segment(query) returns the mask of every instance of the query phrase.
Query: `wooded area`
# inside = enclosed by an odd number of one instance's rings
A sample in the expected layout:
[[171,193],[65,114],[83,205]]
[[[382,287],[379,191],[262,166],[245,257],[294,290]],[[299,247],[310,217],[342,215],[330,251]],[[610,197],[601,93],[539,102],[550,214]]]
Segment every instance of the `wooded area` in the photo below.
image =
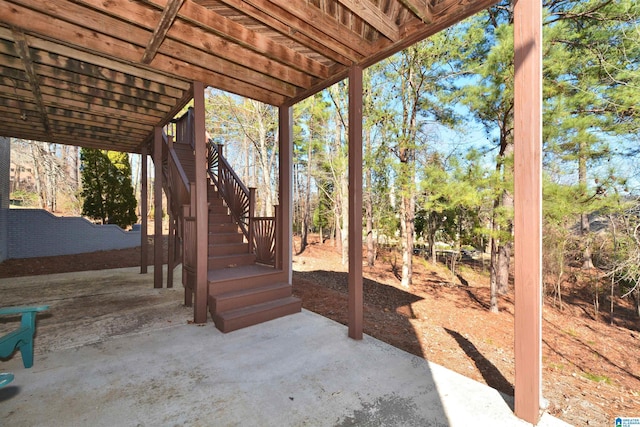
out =
[[[413,253],[425,253],[435,263],[438,249],[454,254],[487,253],[492,293],[491,310],[499,310],[496,296],[507,291],[512,253],[513,183],[513,12],[511,3],[506,1],[365,70],[363,211],[366,258],[370,265],[376,262],[376,249],[381,245],[398,247],[402,254],[398,275],[404,287],[411,287]],[[640,317],[640,175],[637,168],[640,90],[640,6],[632,0],[610,1],[605,0],[573,1],[550,0],[545,2],[544,50],[544,246],[545,291],[561,306],[562,284],[568,278],[570,267],[580,267],[592,272],[594,287],[594,309],[597,314],[607,293],[633,297]],[[348,251],[347,86],[344,81],[295,105],[294,230],[302,236],[299,253],[305,250],[307,232],[313,231],[334,242],[346,264]],[[277,108],[215,90],[207,93],[207,130],[215,141],[226,145],[225,154],[247,186],[258,188],[258,215],[270,215],[277,196]],[[32,143],[35,180],[41,206],[57,210],[55,189],[69,188],[68,194],[78,194],[78,150],[50,144]],[[601,289],[603,276],[610,282],[610,289]],[[456,257],[450,257],[450,266],[454,270]]]

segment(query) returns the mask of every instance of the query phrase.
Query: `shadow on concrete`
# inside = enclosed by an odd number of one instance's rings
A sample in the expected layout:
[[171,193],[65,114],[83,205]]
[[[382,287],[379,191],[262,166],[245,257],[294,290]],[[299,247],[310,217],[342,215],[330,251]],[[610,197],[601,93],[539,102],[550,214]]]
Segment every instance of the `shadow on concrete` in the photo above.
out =
[[[153,274],[142,275],[134,268],[0,281],[0,294],[14,305],[31,303],[35,294],[40,304],[49,304],[51,316],[40,320],[33,368],[24,370],[19,354],[2,366],[16,375],[13,385],[1,395],[0,419],[8,425],[97,426],[130,425],[232,425],[297,426],[404,425],[408,426],[521,425],[498,391],[366,335],[361,342],[347,338],[347,329],[335,321],[307,311],[222,335],[210,322],[200,327],[189,323],[193,311],[182,306],[181,289],[153,289]],[[413,294],[372,281],[365,281],[365,317],[367,304],[379,304],[390,310],[410,310],[411,303],[420,299]],[[331,292],[339,292],[345,299],[343,311],[346,317],[346,273],[324,275]],[[392,327],[413,330],[409,317],[392,316],[401,320]]]
[[3,402],[13,398],[18,395],[21,391],[19,387],[12,385],[8,385],[0,389],[0,402]]
[[[38,319],[34,368],[21,369],[21,356],[15,355],[3,365],[16,374],[15,384],[0,391],[0,418],[14,425],[47,424],[49,414],[59,414],[49,425],[77,425],[90,418],[93,425],[196,425],[200,424],[285,426],[290,425],[398,425],[421,426],[450,424],[429,364],[409,354],[367,336],[361,342],[348,338],[346,327],[307,311],[223,335],[210,322],[202,327],[190,325],[191,310],[183,307],[181,289],[153,289],[153,274],[142,275],[134,268],[25,278],[0,281],[0,291],[13,306],[31,302],[37,288],[38,304],[50,304],[49,316]],[[381,304],[392,311],[391,300],[408,307],[418,298],[409,293],[368,280],[364,290],[370,303]],[[346,274],[328,273],[335,290],[347,292]],[[63,393],[52,393],[51,384],[66,384]],[[403,329],[412,326],[404,319]]]

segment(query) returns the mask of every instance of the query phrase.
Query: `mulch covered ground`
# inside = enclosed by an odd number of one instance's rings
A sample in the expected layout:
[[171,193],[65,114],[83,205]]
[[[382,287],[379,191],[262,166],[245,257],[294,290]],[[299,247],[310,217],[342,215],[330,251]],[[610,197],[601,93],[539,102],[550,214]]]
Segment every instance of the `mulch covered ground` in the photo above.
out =
[[[375,267],[364,267],[365,333],[491,386],[508,394],[513,394],[514,371],[513,354],[513,294],[508,294],[500,300],[501,313],[493,314],[488,311],[489,293],[487,273],[462,265],[456,278],[442,265],[433,265],[419,257],[415,257],[413,286],[409,289],[401,289],[394,265],[399,257],[381,251]],[[562,311],[553,307],[551,300],[545,300],[543,328],[543,369],[544,397],[549,400],[548,412],[574,425],[612,425],[616,416],[640,417],[640,322],[633,316],[629,301],[617,301],[617,325],[610,325],[604,315],[595,316],[589,291],[573,286],[565,296],[567,303]],[[347,308],[347,268],[341,264],[340,256],[330,244],[315,243],[294,258],[294,294],[302,298],[304,308],[346,324]],[[0,263],[0,277],[8,277],[139,266],[140,247],[129,249],[68,256],[10,260]],[[153,264],[153,253],[150,246],[149,264]]]

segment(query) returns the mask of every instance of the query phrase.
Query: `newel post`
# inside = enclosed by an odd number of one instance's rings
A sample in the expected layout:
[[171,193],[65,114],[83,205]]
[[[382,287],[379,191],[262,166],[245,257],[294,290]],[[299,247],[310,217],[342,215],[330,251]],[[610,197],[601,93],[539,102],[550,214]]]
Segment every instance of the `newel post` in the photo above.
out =
[[274,236],[275,268],[279,270],[283,268],[283,261],[282,254],[280,248],[281,248],[280,233],[280,205],[274,205],[274,221],[275,225]]

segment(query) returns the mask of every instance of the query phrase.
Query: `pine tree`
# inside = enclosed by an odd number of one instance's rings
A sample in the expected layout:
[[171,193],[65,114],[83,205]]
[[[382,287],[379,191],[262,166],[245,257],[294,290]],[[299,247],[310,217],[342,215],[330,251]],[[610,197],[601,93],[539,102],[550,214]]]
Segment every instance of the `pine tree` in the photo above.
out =
[[118,152],[84,148],[81,152],[82,168],[82,181],[83,189],[81,194],[84,200],[82,213],[90,218],[99,220],[104,224],[115,224],[123,228],[130,226],[138,220],[135,211],[137,203],[135,197],[132,184],[130,162],[127,154]]

